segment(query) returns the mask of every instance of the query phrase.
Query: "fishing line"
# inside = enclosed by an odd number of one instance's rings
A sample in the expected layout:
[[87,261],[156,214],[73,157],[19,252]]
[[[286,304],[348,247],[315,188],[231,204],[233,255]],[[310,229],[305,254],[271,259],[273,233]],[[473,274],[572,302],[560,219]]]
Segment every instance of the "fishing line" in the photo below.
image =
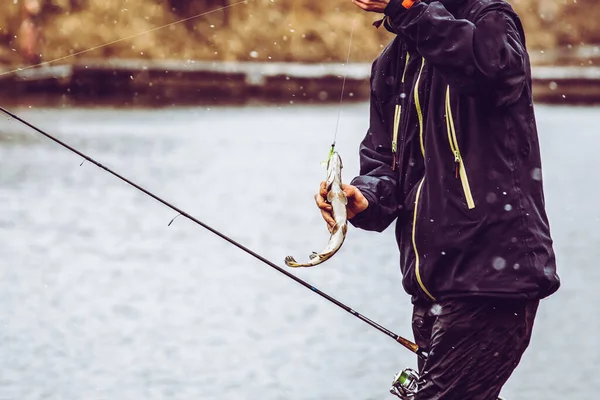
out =
[[0,106],[0,111],[27,126],[51,140],[95,165],[137,189],[178,213],[177,217],[181,215],[211,232],[261,261],[274,269],[326,299],[379,331],[384,333],[409,350],[416,354],[421,358],[426,359],[428,354],[416,344],[403,337],[396,334],[388,329],[364,316],[351,308],[310,284],[283,269],[272,262],[218,231],[173,205],[107,167],[85,154],[44,131]]
[[47,65],[73,57],[114,44],[127,40],[171,26],[197,18],[238,5],[243,3],[247,3],[248,0],[243,0],[238,2],[206,12],[189,17],[170,23],[141,32],[122,38],[118,39],[71,54],[48,61],[37,64],[19,68],[12,70],[0,73],[1,76],[41,66]]
[[338,129],[341,112],[341,107],[343,99],[345,85],[350,55],[353,33],[356,20],[353,20],[350,36],[348,50],[347,54],[346,63],[344,67],[345,71],[344,73],[341,92],[340,99],[338,114],[337,119],[333,143],[332,142],[331,154],[335,148]]

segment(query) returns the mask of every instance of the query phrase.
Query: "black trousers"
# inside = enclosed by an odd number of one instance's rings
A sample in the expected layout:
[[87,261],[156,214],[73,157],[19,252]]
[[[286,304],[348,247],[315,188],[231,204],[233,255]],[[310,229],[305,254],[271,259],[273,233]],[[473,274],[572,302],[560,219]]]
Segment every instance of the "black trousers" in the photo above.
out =
[[415,400],[496,400],[502,387],[517,366],[530,341],[534,321],[539,301],[516,301],[470,298],[436,303],[414,303],[412,325],[416,343],[429,352],[428,360],[419,360],[418,368],[421,379]]

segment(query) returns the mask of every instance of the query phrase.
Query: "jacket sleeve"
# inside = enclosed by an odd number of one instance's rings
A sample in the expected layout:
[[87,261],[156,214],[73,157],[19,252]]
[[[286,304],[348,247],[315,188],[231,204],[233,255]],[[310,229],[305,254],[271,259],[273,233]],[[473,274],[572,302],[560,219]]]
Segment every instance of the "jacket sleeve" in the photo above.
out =
[[348,221],[355,227],[370,231],[382,232],[390,225],[397,216],[402,203],[398,201],[397,178],[398,172],[392,169],[393,157],[391,149],[391,137],[388,133],[382,115],[379,103],[373,91],[371,91],[370,120],[368,132],[360,144],[359,150],[360,164],[360,175],[354,178],[350,184],[356,186],[367,199],[369,203],[368,208]]
[[495,93],[499,91],[505,102],[515,101],[521,93],[527,81],[527,55],[517,15],[499,3],[486,7],[474,23],[466,19],[457,19],[439,2],[426,3],[421,1],[406,10],[401,4],[401,0],[391,0],[385,11],[392,28],[408,42],[414,45],[419,53],[429,62],[436,67],[449,83],[459,90],[469,94],[480,93],[483,89],[490,93]]

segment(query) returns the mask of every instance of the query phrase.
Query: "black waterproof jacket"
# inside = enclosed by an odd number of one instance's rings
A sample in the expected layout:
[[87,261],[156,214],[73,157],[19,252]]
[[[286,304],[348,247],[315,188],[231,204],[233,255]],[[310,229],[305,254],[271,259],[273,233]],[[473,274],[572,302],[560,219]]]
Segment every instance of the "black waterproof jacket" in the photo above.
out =
[[554,293],[560,287],[544,200],[540,152],[533,104],[530,65],[521,21],[505,0],[448,0],[419,2],[407,10],[396,0],[392,0],[386,10],[385,27],[397,35],[372,65],[370,127],[360,146],[360,174],[350,182],[359,188],[369,201],[369,207],[350,221],[355,227],[382,232],[396,219],[396,236],[399,246],[403,286],[413,299],[438,300],[469,296],[539,299]]

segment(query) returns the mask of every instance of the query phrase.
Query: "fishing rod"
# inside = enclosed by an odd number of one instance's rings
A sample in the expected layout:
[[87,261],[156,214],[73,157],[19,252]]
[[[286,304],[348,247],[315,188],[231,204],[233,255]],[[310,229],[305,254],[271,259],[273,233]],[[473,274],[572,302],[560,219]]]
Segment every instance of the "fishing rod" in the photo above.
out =
[[[272,262],[206,224],[126,178],[83,153],[33,125],[20,117],[0,106],[1,112],[27,126],[63,147],[83,158],[82,166],[86,160],[130,185],[178,213],[169,223],[169,227],[178,216],[183,216],[218,236],[307,288],[366,323],[370,326],[387,335],[425,361],[428,356],[427,352],[415,343],[395,333],[366,317],[310,284],[283,269]],[[395,375],[389,392],[403,400],[412,400],[417,393],[419,377],[418,373],[410,368],[406,368]],[[123,38],[72,54],[31,66],[18,68],[14,70],[1,72],[0,76],[39,66],[46,65],[129,39],[154,31],[221,10],[245,3],[249,0],[243,0],[227,6],[193,16]],[[330,159],[335,149],[341,111],[341,106],[338,114],[333,141],[329,154]],[[346,69],[349,59],[355,21],[353,21],[346,63]],[[346,74],[344,74],[340,99],[340,107],[343,100]]]
[[428,354],[415,343],[397,334],[366,317],[312,285],[292,274],[260,255],[215,229],[170,203],[121,175],[85,154],[9,111],[0,106],[0,111],[5,114],[25,125],[72,152],[137,189],[178,213],[177,217],[181,215],[218,236],[266,264],[274,269],[326,299],[379,331],[387,335],[406,348],[421,358],[426,359]]

